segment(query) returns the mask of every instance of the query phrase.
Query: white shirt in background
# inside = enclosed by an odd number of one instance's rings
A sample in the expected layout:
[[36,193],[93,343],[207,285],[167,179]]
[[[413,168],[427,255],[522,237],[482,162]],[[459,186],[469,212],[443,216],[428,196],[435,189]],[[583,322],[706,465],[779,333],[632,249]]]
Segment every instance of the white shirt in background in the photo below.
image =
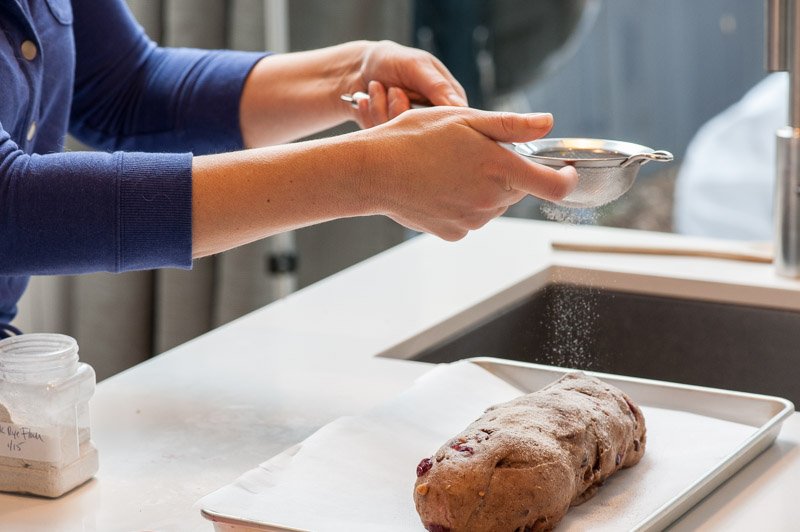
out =
[[773,230],[773,194],[775,177],[776,131],[788,123],[788,74],[776,73],[768,76],[756,85],[739,101],[703,125],[690,143],[676,183],[674,215],[676,232],[722,238],[749,240],[770,240]]

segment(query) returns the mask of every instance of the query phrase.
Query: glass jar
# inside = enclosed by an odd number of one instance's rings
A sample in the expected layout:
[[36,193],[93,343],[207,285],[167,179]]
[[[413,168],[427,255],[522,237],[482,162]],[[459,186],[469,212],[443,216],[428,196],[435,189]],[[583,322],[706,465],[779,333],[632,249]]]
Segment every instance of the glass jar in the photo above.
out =
[[88,402],[95,390],[95,372],[89,365],[79,362],[77,341],[71,337],[58,334],[35,333],[11,337],[0,341],[0,491],[26,493],[50,497],[57,497],[92,478],[98,469],[97,451],[91,441]]

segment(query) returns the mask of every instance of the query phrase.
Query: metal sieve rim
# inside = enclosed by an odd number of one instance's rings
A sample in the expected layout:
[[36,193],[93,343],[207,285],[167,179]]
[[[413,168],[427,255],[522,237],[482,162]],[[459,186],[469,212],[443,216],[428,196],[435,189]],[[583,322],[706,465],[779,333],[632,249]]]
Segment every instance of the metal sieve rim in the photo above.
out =
[[[630,142],[602,139],[584,138],[548,138],[522,143],[515,143],[515,150],[520,154],[542,164],[555,167],[560,167],[570,165],[577,167],[619,167],[631,156],[644,153],[652,153],[656,151],[651,148]],[[541,154],[555,150],[574,150],[591,151],[595,153],[608,153],[608,157],[574,158],[545,156]]]

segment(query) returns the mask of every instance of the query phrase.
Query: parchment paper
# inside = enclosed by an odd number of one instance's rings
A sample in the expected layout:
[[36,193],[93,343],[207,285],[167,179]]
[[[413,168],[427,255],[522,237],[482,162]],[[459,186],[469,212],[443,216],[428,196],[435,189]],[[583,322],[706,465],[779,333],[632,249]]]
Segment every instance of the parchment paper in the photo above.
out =
[[[196,506],[212,513],[231,516],[250,522],[318,531],[349,530],[424,531],[414,507],[412,492],[416,477],[415,468],[420,460],[434,453],[444,442],[482,414],[486,407],[518,396],[523,392],[475,365],[464,361],[439,365],[419,379],[410,389],[362,416],[340,418],[319,430],[299,445],[249,471],[233,483],[201,499]],[[642,407],[648,429],[647,451],[639,465],[615,474],[600,490],[597,496],[580,506],[572,508],[559,526],[558,531],[630,529],[694,482],[704,476],[755,432],[757,428],[679,411]]]

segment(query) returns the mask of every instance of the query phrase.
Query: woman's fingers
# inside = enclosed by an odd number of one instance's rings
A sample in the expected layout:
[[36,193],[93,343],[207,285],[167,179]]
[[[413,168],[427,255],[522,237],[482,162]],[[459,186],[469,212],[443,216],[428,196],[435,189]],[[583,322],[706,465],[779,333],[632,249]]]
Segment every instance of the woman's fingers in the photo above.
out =
[[362,98],[357,100],[356,99],[357,107],[357,112],[359,125],[363,128],[370,128],[376,125],[372,120],[371,116],[370,107],[370,98]]
[[436,218],[429,220],[422,224],[403,217],[394,217],[395,221],[410,229],[420,232],[424,232],[433,234],[445,240],[452,241],[459,240],[468,234],[469,231],[480,229],[492,220],[504,214],[508,208],[507,206],[502,206],[487,211],[477,212],[470,216],[457,221],[447,220],[440,218]]
[[553,168],[536,163],[498,146],[496,153],[496,164],[490,166],[490,178],[499,184],[505,191],[510,192],[505,196],[508,205],[512,205],[527,195],[531,195],[548,200],[560,200],[569,194],[577,186],[578,176],[574,167],[566,166],[557,170]]
[[450,105],[463,106],[468,106],[466,91],[454,76],[440,60],[434,56],[430,55],[430,59],[434,67],[438,72],[448,80],[462,101],[460,103],[456,98],[456,101],[451,101]]
[[543,199],[556,201],[565,197],[577,186],[578,176],[574,167],[566,166],[558,170],[526,160],[519,156],[517,161],[508,168],[509,184],[512,188]]
[[[518,190],[548,200],[558,200],[569,194],[577,184],[578,174],[571,165],[558,170],[538,164],[501,147],[497,145],[495,160],[500,161],[497,165],[493,179],[500,181],[505,190]],[[544,113],[521,114],[509,113],[474,112],[466,117],[468,123],[473,129],[498,142],[521,142],[539,138],[549,132],[553,124],[552,114]]]
[[456,106],[463,107],[467,106],[467,98],[463,88],[442,64],[441,70],[434,65],[433,61],[439,61],[431,56],[431,61],[417,61],[403,64],[404,77],[402,85],[420,94],[434,105]]
[[374,80],[369,82],[368,86],[369,100],[369,109],[371,121],[375,125],[381,124],[387,122],[389,118],[387,96],[386,90],[382,83]]
[[473,112],[463,115],[469,126],[491,139],[501,142],[524,142],[542,137],[552,129],[553,123],[553,116],[548,113],[537,113],[521,114],[506,112],[491,112],[474,110]]
[[428,52],[404,46],[388,41],[382,41],[372,45],[365,55],[360,73],[362,81],[378,80],[386,87],[396,86],[415,98],[429,101],[434,105],[467,107],[467,98],[464,89],[442,62]]
[[367,128],[375,126],[386,122],[400,115],[411,107],[408,95],[401,89],[397,87],[390,87],[387,91],[381,82],[371,81],[368,85],[368,96],[357,100],[358,108],[359,122],[362,127]]
[[463,107],[467,105],[466,93],[461,85],[443,64],[439,60],[429,53],[387,41],[382,41],[368,46],[358,75],[361,82],[366,84],[366,88],[350,88],[350,92],[365,90],[370,96],[368,109],[359,101],[358,106],[358,123],[365,128],[378,125],[398,116],[410,108],[410,100],[427,101],[434,105],[458,106]]
[[388,111],[389,119],[392,119],[398,116],[402,113],[410,109],[410,103],[408,95],[401,89],[397,87],[391,87],[388,91]]

